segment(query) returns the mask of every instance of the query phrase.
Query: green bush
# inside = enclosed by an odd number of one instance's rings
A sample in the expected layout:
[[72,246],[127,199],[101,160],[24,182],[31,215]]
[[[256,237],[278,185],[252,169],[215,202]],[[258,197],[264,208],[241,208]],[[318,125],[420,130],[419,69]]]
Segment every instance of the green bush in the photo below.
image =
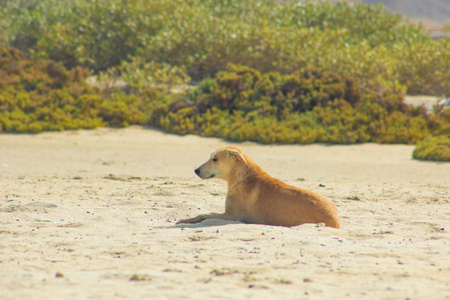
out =
[[447,116],[449,110],[442,110],[442,114],[428,114],[422,107],[414,108],[404,104],[402,90],[379,84],[363,88],[356,78],[341,76],[330,70],[306,68],[291,74],[281,74],[277,72],[263,73],[245,66],[230,65],[227,71],[217,73],[216,78],[203,80],[196,88],[189,91],[186,96],[160,108],[159,113],[152,116],[152,124],[166,131],[181,134],[196,134],[206,136],[214,136],[237,141],[247,140],[264,143],[312,143],[316,142],[346,144],[367,142],[412,144],[432,135],[449,129],[450,120]]
[[450,36],[432,42],[433,46],[427,41],[408,42],[401,45],[402,51],[394,52],[396,63],[394,70],[399,81],[405,84],[408,88],[408,94],[435,95],[439,97],[445,96],[450,98]]
[[144,64],[152,63],[185,69],[188,75],[196,81],[215,76],[217,72],[224,70],[229,63],[247,65],[263,73],[274,71],[284,74],[291,73],[306,67],[323,68],[332,70],[342,75],[359,78],[362,85],[381,81],[385,85],[389,84],[406,86],[408,93],[449,96],[450,76],[449,37],[433,41],[421,27],[411,24],[406,18],[389,13],[382,5],[368,5],[357,2],[300,1],[218,0],[127,0],[72,0],[61,3],[56,0],[30,0],[26,1],[0,1],[0,39],[4,45],[16,47],[25,51],[33,57],[60,61],[69,69],[81,65],[97,72],[121,65],[123,60],[130,61],[134,58]]
[[90,74],[88,70],[78,67],[68,71],[62,64],[43,60],[35,61],[23,59],[23,53],[16,49],[0,48],[0,131],[24,133],[29,132],[33,133],[52,130],[77,129],[83,128],[88,129],[103,126],[127,126],[131,124],[148,124],[151,108],[161,96],[155,91],[149,88],[142,90],[140,94],[126,94],[121,91],[103,91],[88,84],[86,80]]
[[144,35],[155,35],[168,20],[164,20],[177,8],[177,1],[168,1],[156,0],[152,1],[138,0],[123,1],[119,0],[110,1],[98,0],[73,0],[61,2],[57,0],[30,0],[28,1],[0,1],[0,8],[0,25],[1,39],[7,44],[29,52],[36,58],[45,58],[63,62],[66,67],[71,68],[81,65],[97,70],[103,70],[114,65],[118,65],[121,61],[134,54],[137,48],[142,47],[142,39]]
[[133,59],[129,62],[123,60],[120,66],[110,68],[96,76],[96,84],[103,89],[114,89],[121,86],[129,92],[135,93],[139,93],[149,87],[153,87],[166,93],[170,93],[174,90],[182,88],[183,90],[190,81],[190,78],[182,67],[171,66],[164,63],[147,62],[137,59]]
[[[49,60],[25,60],[22,51],[11,48],[0,48],[0,131],[21,133],[109,126],[123,127],[133,124],[149,124],[172,133],[220,137],[235,141],[253,141],[263,143],[312,143],[316,142],[342,144],[369,142],[413,144],[433,135],[447,135],[450,131],[450,110],[442,105],[436,105],[433,113],[428,113],[423,107],[413,108],[403,102],[404,88],[395,84],[387,84],[382,80],[365,81],[353,76],[340,74],[331,69],[306,67],[288,74],[273,71],[264,73],[247,66],[229,65],[226,71],[218,72],[215,77],[202,80],[196,87],[166,96],[175,84],[184,84],[187,77],[182,69],[167,65],[134,61],[122,65],[103,74],[94,86],[86,83],[90,72],[81,67],[68,70],[60,63]],[[104,85],[111,81],[123,81],[122,85]],[[152,77],[156,73],[160,75]]]
[[412,155],[414,159],[424,160],[437,161],[450,162],[450,135],[445,136],[437,136],[426,139],[418,143],[415,148]]

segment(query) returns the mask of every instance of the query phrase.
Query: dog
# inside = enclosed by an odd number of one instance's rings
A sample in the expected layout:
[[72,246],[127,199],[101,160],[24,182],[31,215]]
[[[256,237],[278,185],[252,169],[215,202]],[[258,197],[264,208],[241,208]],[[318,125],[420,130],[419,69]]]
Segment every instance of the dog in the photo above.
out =
[[324,223],[327,227],[340,228],[340,222],[336,205],[330,200],[314,192],[292,186],[270,176],[239,149],[235,147],[228,146],[219,148],[213,151],[208,161],[194,171],[202,179],[220,178],[227,181],[228,187],[225,206],[225,213],[220,214],[216,213],[202,215],[189,219],[180,220],[175,224],[192,223],[198,223],[207,219],[216,218],[251,223],[291,227],[307,223]]

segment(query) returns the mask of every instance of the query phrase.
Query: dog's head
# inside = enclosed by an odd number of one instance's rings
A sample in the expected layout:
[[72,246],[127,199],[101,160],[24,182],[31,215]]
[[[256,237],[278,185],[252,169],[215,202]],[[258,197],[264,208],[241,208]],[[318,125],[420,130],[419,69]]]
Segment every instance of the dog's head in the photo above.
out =
[[248,164],[243,153],[241,150],[235,147],[221,147],[212,152],[209,160],[205,163],[195,170],[195,172],[199,177],[203,179],[218,178],[228,180],[230,173],[238,168],[238,166]]

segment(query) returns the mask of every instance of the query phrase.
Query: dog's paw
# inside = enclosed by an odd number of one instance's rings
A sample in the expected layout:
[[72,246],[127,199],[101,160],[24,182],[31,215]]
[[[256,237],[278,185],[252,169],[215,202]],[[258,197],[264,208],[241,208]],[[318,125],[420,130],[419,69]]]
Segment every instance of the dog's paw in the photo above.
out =
[[176,224],[193,224],[201,222],[207,218],[203,215],[199,215],[199,216],[193,218],[187,219],[183,219],[176,222]]
[[176,225],[181,224],[185,224],[190,223],[189,220],[191,219],[183,219],[181,220],[180,220],[175,223]]

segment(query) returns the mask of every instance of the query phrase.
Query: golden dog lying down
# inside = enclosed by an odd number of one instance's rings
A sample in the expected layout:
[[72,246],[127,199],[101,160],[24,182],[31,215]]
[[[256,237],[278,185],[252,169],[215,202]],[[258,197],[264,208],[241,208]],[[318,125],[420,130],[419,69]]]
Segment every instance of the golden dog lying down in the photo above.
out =
[[253,223],[284,226],[293,226],[308,223],[323,223],[329,227],[340,228],[340,223],[336,205],[330,200],[314,192],[301,189],[287,184],[270,176],[239,149],[235,147],[222,147],[213,152],[209,160],[194,172],[202,179],[218,178],[226,180],[228,185],[225,208],[225,214],[216,214],[200,215],[194,218],[181,220],[176,223],[197,223],[207,219],[214,218],[239,221],[247,223]]

